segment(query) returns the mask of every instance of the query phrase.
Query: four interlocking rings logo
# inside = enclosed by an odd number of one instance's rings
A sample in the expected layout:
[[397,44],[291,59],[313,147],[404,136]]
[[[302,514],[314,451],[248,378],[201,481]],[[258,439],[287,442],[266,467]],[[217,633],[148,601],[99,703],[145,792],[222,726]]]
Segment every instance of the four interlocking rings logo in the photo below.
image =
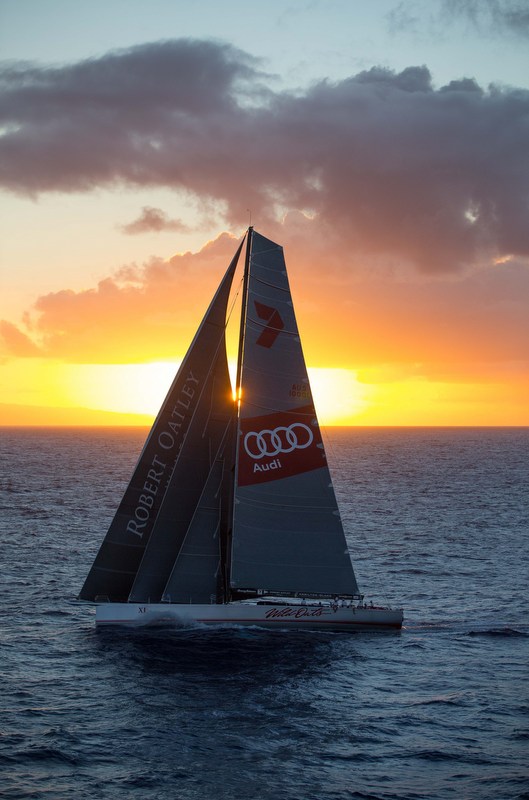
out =
[[273,457],[283,453],[289,453],[296,449],[306,449],[313,441],[313,433],[307,425],[296,421],[287,427],[279,426],[273,430],[264,429],[259,432],[251,431],[246,434],[243,442],[246,453],[253,459],[259,459],[266,456]]

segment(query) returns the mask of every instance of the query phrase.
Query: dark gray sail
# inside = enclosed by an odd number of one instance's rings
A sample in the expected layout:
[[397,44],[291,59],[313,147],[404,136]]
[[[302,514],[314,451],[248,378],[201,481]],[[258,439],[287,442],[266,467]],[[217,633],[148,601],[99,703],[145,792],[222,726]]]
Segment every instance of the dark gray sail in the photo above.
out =
[[[217,291],[177,374],[152,428],[126,491],[79,595],[79,599],[123,602],[128,599],[168,489],[173,483],[183,453],[186,457],[185,471],[199,479],[204,476],[203,464],[205,451],[210,447],[210,439],[206,431],[212,432],[212,439],[221,435],[233,405],[224,344],[226,311],[232,280],[242,247],[241,243]],[[184,445],[191,430],[199,445],[198,468],[189,454],[189,447]],[[196,503],[188,515],[190,519],[204,483],[197,490],[188,492],[185,503]],[[215,403],[219,409],[210,411],[210,403]],[[186,495],[185,487],[180,496]]]
[[297,327],[282,248],[254,231],[250,256],[243,349],[231,568],[231,586],[234,591],[261,591],[286,594],[356,595],[358,590],[330,477]]
[[199,604],[215,602],[223,599],[220,571],[221,567],[221,552],[223,529],[223,487],[229,465],[220,454],[212,466],[201,497],[190,524],[183,543],[164,591],[162,599],[166,602],[181,603],[195,603]]
[[195,407],[194,413],[172,474],[141,563],[128,598],[134,602],[160,602],[162,596],[209,477],[227,428],[234,415],[234,404],[227,362],[224,335],[222,336],[214,362]]

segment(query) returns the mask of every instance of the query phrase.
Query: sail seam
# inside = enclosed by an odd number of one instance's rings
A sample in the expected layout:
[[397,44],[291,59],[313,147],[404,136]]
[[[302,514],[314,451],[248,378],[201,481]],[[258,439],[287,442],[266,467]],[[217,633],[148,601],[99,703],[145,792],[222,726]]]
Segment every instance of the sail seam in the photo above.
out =
[[274,243],[274,246],[260,249],[257,253],[252,253],[252,260],[264,254],[276,251],[282,251],[283,247],[279,245]]
[[251,499],[244,499],[239,502],[244,506],[250,506],[254,508],[264,507],[268,508],[285,509],[296,509],[302,514],[308,512],[312,513],[316,511],[323,513],[328,513],[333,514],[337,508],[337,504],[319,505],[310,506],[305,504],[302,505],[298,503],[289,503],[285,502],[281,503],[268,502],[264,500],[259,501]]
[[[290,415],[308,417],[312,419],[316,418],[316,414],[315,410],[309,411],[299,411],[298,408],[293,408],[291,409],[283,409],[281,413],[286,415]],[[245,402],[245,407],[251,407],[257,409],[261,409],[265,411],[274,413],[278,409],[274,406],[268,406],[261,403],[251,402],[247,400]]]
[[294,383],[306,383],[306,392],[310,389],[307,373],[301,373],[299,372],[296,374],[291,371],[283,372],[276,370],[274,371],[262,369],[257,370],[256,368],[246,366],[246,372],[252,372],[274,378],[282,377],[286,377]]
[[278,328],[266,323],[266,321],[260,322],[253,318],[248,316],[248,322],[256,326],[260,329],[265,328],[271,331],[276,331],[282,334],[287,334],[291,336],[295,336],[299,337],[299,333],[298,330],[292,331],[287,330],[284,328]]
[[[280,291],[287,293],[291,293],[289,287],[285,287],[274,284],[254,276],[253,278],[254,282],[256,282],[274,289]],[[255,291],[252,293],[256,293]]]

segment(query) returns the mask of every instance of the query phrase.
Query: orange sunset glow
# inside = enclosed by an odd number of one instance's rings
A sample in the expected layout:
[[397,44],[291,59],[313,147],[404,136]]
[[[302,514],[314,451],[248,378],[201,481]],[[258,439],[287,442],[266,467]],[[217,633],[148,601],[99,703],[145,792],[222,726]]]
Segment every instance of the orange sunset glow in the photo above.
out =
[[[312,249],[308,246],[316,235],[317,221],[296,215],[291,229],[288,218],[271,233],[284,240],[294,297],[317,410],[323,425],[527,425],[528,419],[529,381],[523,370],[524,312],[512,299],[507,322],[503,306],[489,302],[494,292],[505,292],[505,281],[520,279],[510,263],[490,266],[479,275],[459,280],[408,276],[406,283],[382,267],[372,273],[356,263],[350,276],[340,271],[341,252],[337,249],[325,256],[323,243]],[[235,249],[237,238],[223,233],[196,253],[184,253],[140,267],[119,270],[90,290],[53,292],[38,299],[22,327],[4,321],[2,331],[11,354],[3,362],[2,425],[151,424],[220,278]],[[231,320],[228,329],[232,361],[236,353],[237,323]],[[488,299],[485,309],[480,299],[485,285]],[[300,235],[300,226],[305,226],[306,239]]]
[[[387,274],[363,275],[360,269],[349,282],[338,271],[336,254],[326,262],[328,281],[321,281],[320,252],[315,258],[294,243],[286,248],[292,275],[291,279],[316,406],[323,425],[526,425],[529,382],[513,360],[502,364],[498,353],[510,337],[513,350],[522,331],[502,332],[499,308],[495,324],[490,309],[476,330],[477,309],[471,282],[464,297],[460,283],[422,280],[403,284]],[[223,233],[200,253],[179,255],[135,271],[120,271],[94,289],[46,295],[39,300],[27,333],[4,322],[4,337],[19,354],[4,362],[3,424],[148,424],[153,420],[236,243],[236,239]],[[237,323],[229,322],[231,359],[236,353]],[[488,281],[500,283],[503,276],[489,270]]]
[[[353,70],[349,61],[332,64],[316,57],[305,83],[281,84],[248,51],[191,30],[195,38],[124,42],[106,53],[79,40],[79,58],[67,57],[52,68],[22,59],[7,63],[3,74],[4,120],[0,129],[0,186],[3,226],[1,319],[0,324],[0,425],[146,425],[151,421],[250,220],[260,233],[284,246],[298,322],[320,420],[323,425],[469,425],[518,426],[529,425],[529,243],[526,211],[529,179],[525,122],[529,107],[528,88],[513,87],[511,71],[493,86],[488,58],[466,77],[467,51],[430,68],[426,63],[432,50],[417,51],[410,65],[386,43],[380,51],[393,65]],[[355,23],[377,42],[374,17],[359,9]],[[229,321],[229,361],[236,359],[237,323]]]

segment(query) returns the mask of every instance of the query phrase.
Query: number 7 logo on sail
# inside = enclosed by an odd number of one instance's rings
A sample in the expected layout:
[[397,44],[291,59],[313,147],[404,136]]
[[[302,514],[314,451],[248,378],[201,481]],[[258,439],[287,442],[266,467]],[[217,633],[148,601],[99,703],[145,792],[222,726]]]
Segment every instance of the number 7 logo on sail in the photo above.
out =
[[253,301],[259,318],[264,320],[268,323],[257,339],[256,344],[264,347],[269,348],[273,345],[279,334],[284,328],[284,323],[277,309],[267,306],[257,301]]

